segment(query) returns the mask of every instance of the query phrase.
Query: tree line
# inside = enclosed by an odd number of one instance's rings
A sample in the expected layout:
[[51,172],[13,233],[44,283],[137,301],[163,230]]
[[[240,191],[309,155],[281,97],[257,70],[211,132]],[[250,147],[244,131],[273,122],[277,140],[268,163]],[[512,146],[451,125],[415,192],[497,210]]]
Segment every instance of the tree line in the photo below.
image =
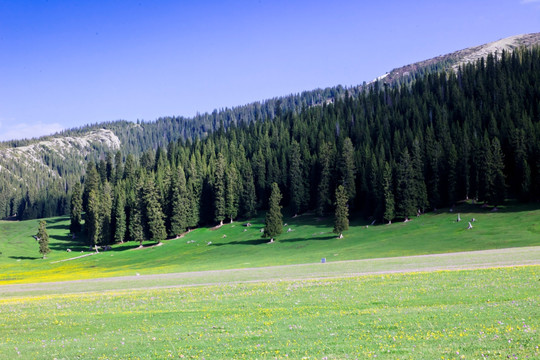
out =
[[268,207],[272,184],[276,183],[283,196],[281,203],[291,215],[313,210],[321,216],[333,213],[338,185],[342,186],[352,216],[365,216],[381,222],[407,218],[434,208],[451,206],[461,199],[472,198],[498,206],[508,197],[526,201],[540,199],[540,50],[535,48],[490,56],[475,63],[461,66],[457,72],[429,73],[410,84],[394,87],[377,84],[354,97],[348,94],[332,103],[277,114],[274,118],[237,125],[222,126],[203,139],[171,141],[166,146],[146,151],[137,159],[131,153],[124,157],[121,153],[88,164],[81,193],[82,208],[86,215],[86,227],[93,244],[150,239],[158,240],[177,235],[193,227],[249,218]]

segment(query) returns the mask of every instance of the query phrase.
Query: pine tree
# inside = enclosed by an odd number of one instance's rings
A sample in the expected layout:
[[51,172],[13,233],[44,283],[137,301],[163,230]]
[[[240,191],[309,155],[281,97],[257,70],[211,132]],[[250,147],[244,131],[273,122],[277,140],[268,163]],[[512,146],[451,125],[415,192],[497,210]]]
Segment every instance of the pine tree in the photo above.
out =
[[114,184],[116,185],[123,177],[124,173],[122,161],[122,155],[120,151],[116,151],[118,152],[115,155],[114,161],[115,163],[115,173]]
[[112,193],[111,186],[107,180],[103,185],[100,194],[100,213],[99,217],[101,222],[100,229],[99,244],[109,244],[111,241],[111,235],[112,213],[113,201],[111,191]]
[[173,177],[172,186],[172,210],[170,222],[171,224],[171,230],[170,232],[172,236],[176,236],[185,232],[188,226],[188,208],[190,205],[186,185],[185,174],[182,167],[179,167],[176,176]]
[[323,216],[329,208],[332,202],[331,199],[331,191],[330,193],[332,173],[334,162],[334,156],[331,145],[330,143],[324,142],[321,146],[320,151],[319,160],[321,164],[321,170],[320,181],[317,190],[318,197],[317,198],[317,213],[319,216]]
[[267,238],[271,238],[272,243],[275,236],[276,238],[282,231],[283,225],[280,202],[282,198],[282,196],[277,183],[273,183],[271,187],[271,194],[269,200],[269,205],[270,207],[266,215],[265,222],[265,226],[264,230],[263,237]]
[[100,202],[100,198],[99,193],[95,190],[91,190],[88,196],[88,203],[86,211],[85,227],[91,244],[95,249],[98,253],[98,244],[101,237],[101,226],[102,224],[100,216],[101,212]]
[[82,224],[82,214],[83,210],[82,203],[82,197],[81,184],[78,182],[76,182],[73,188],[70,204],[70,230],[72,234],[80,232]]
[[250,164],[244,165],[243,180],[243,186],[241,189],[241,213],[245,218],[250,218],[256,214],[256,204],[257,206],[256,192],[253,174],[252,169]]
[[416,213],[414,188],[413,187],[413,170],[410,156],[407,148],[402,153],[398,166],[397,183],[397,215],[402,217],[407,220]]
[[424,177],[424,162],[422,154],[422,150],[420,146],[420,141],[416,138],[413,143],[412,156],[413,177],[414,181],[415,206],[423,211],[427,208],[428,204],[428,200],[427,189]]
[[166,230],[164,220],[164,216],[162,208],[161,208],[159,195],[152,176],[150,175],[145,180],[142,193],[143,205],[143,228],[146,228],[149,239],[158,242],[166,238]]
[[86,173],[84,181],[85,187],[84,185],[83,200],[83,209],[87,208],[89,192],[93,190],[97,193],[99,191],[100,181],[100,177],[95,165],[94,162],[90,161],[87,166]]
[[39,244],[39,251],[45,260],[46,256],[50,251],[48,244],[49,244],[49,236],[46,227],[46,221],[42,220],[39,223],[39,225],[38,232],[36,236]]
[[388,162],[385,162],[384,167],[383,173],[382,186],[384,194],[384,213],[383,218],[387,221],[389,225],[395,216],[395,204],[393,190],[392,170]]
[[499,205],[504,202],[506,195],[506,188],[504,170],[504,156],[502,152],[500,142],[496,136],[491,143],[491,162],[489,165],[490,180],[488,194],[488,201],[494,205]]
[[451,206],[458,200],[457,195],[458,197],[457,190],[457,175],[456,171],[458,158],[457,157],[457,151],[454,144],[452,144],[447,158],[448,166],[447,191],[448,195],[449,205]]
[[291,200],[291,209],[294,214],[297,214],[304,210],[307,195],[306,193],[305,180],[303,172],[303,163],[298,142],[293,139],[291,146],[289,160],[289,188]]
[[201,170],[198,168],[196,159],[192,156],[189,163],[189,167],[187,169],[188,173],[187,184],[187,193],[188,203],[187,207],[188,211],[187,220],[187,227],[192,228],[196,227],[200,221],[200,208],[201,202],[202,182],[200,174]]
[[354,148],[351,139],[347,137],[344,141],[339,165],[340,177],[340,182],[344,187],[348,195],[348,199],[351,200],[355,198],[356,194],[356,189],[355,176],[356,170],[354,156]]
[[238,214],[239,202],[239,194],[240,190],[239,185],[239,177],[235,166],[232,164],[227,168],[226,175],[226,187],[225,191],[226,205],[226,214],[229,218],[231,224],[234,218],[236,218]]
[[216,167],[214,173],[213,185],[214,191],[214,201],[215,215],[214,219],[222,225],[223,225],[223,221],[226,215],[225,187],[225,161],[223,156],[220,152],[216,161]]
[[144,239],[144,231],[142,223],[142,217],[139,200],[130,205],[129,224],[128,228],[129,232],[130,240],[137,242],[139,242],[140,247],[142,247],[142,243]]
[[125,238],[126,232],[126,214],[125,209],[126,205],[125,192],[122,186],[117,186],[116,188],[114,206],[114,241],[117,243],[123,243]]
[[349,224],[348,215],[349,217],[347,201],[348,203],[348,195],[346,190],[343,185],[339,185],[336,190],[335,197],[336,195],[335,210],[335,219],[333,233],[339,234],[339,238],[343,237],[342,232],[349,229]]

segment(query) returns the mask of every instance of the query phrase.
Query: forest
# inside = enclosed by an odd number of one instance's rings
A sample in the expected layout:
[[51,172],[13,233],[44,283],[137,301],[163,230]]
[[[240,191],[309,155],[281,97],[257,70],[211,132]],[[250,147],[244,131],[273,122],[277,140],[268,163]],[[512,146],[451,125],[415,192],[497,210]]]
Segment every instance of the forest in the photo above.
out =
[[82,213],[85,212],[85,229],[92,244],[99,245],[125,241],[160,240],[178,235],[194,227],[250,218],[267,207],[272,184],[276,182],[283,196],[281,204],[289,215],[312,211],[322,216],[334,214],[336,188],[341,184],[346,191],[351,217],[365,217],[380,223],[406,219],[440,207],[449,207],[466,198],[496,206],[511,198],[521,201],[538,201],[540,193],[540,48],[532,48],[492,55],[475,63],[461,66],[458,71],[427,73],[412,82],[394,86],[378,82],[356,94],[347,94],[331,103],[302,107],[300,111],[284,110],[277,105],[272,118],[264,117],[258,121],[219,123],[214,131],[193,139],[182,137],[137,156],[119,151],[88,162],[81,183],[73,186],[70,207],[72,233],[81,231]]

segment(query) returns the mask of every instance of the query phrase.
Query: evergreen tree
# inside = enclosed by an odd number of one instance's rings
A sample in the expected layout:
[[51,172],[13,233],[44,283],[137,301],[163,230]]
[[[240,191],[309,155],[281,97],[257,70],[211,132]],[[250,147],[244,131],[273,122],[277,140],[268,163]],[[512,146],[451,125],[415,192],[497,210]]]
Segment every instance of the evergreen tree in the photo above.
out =
[[115,172],[115,168],[113,164],[113,157],[111,153],[107,151],[105,163],[106,161],[106,180],[109,182],[113,182],[116,176]]
[[356,170],[354,156],[354,148],[351,140],[348,136],[344,141],[339,165],[340,177],[340,182],[344,187],[348,195],[349,200],[355,199],[356,194],[356,185],[355,176]]
[[423,211],[427,208],[428,204],[428,200],[427,189],[424,176],[424,162],[422,154],[422,150],[420,146],[420,141],[416,138],[413,143],[412,159],[413,175],[414,183],[413,183],[415,198],[415,206]]
[[101,244],[109,244],[111,241],[112,207],[113,205],[112,193],[111,195],[112,190],[110,185],[107,180],[102,187],[102,191],[100,193],[100,212],[99,216],[101,223],[100,227],[99,242]]
[[416,213],[414,188],[413,185],[413,169],[409,153],[406,147],[402,153],[398,166],[397,187],[397,215],[402,217],[407,220]]
[[82,214],[83,210],[82,205],[82,197],[81,184],[77,182],[73,188],[70,205],[70,230],[72,234],[80,232],[82,224]]
[[300,145],[294,139],[291,144],[289,160],[289,188],[291,200],[291,209],[294,214],[297,214],[304,210],[306,203],[307,194],[306,193],[305,180],[303,172],[303,166],[304,166],[300,151]]
[[91,244],[95,249],[96,252],[98,252],[98,244],[101,237],[101,226],[102,224],[100,216],[101,212],[100,202],[100,198],[99,193],[95,190],[91,190],[88,196],[88,203],[86,211],[85,228],[88,235],[88,238]]
[[133,155],[134,154],[128,154],[126,158],[126,159],[124,167],[123,179],[125,179],[132,182],[135,181],[136,163],[135,159]]
[[452,144],[447,158],[448,171],[447,180],[447,187],[446,185],[448,195],[449,205],[453,206],[458,199],[457,188],[457,175],[456,171],[457,165],[457,151],[454,144]]
[[87,166],[86,173],[84,181],[83,204],[83,209],[87,208],[89,194],[93,189],[97,194],[99,191],[100,181],[100,177],[95,165],[94,162],[90,161]]
[[239,185],[239,177],[235,166],[232,164],[227,168],[226,175],[226,190],[225,194],[226,200],[226,214],[229,218],[232,224],[234,218],[236,218],[238,214],[239,202],[239,194],[240,190]]
[[116,188],[114,206],[114,224],[115,222],[114,231],[114,241],[117,243],[123,243],[126,235],[127,226],[126,221],[126,214],[125,209],[126,205],[125,192],[122,186],[118,185]]
[[265,222],[265,226],[264,230],[263,237],[267,238],[271,238],[272,243],[275,236],[276,238],[282,231],[283,225],[280,202],[282,198],[282,196],[277,183],[273,183],[271,187],[271,194],[269,200],[269,205],[270,207],[266,215]]
[[140,247],[142,247],[142,243],[144,240],[144,231],[142,223],[142,217],[140,205],[140,201],[135,201],[130,207],[129,225],[128,228],[129,232],[130,240],[137,242],[139,242]]
[[124,174],[124,172],[122,160],[122,155],[120,151],[116,152],[114,160],[115,164],[115,170],[114,175],[115,173],[114,183],[115,185],[123,178]]
[[241,189],[241,213],[245,218],[250,218],[256,214],[256,204],[257,206],[256,192],[253,174],[252,169],[250,164],[244,165],[243,179],[243,186]]
[[504,202],[506,195],[506,188],[504,170],[504,160],[500,142],[496,136],[491,143],[491,161],[488,172],[490,177],[488,192],[488,201],[494,205],[499,205]]
[[153,179],[152,176],[147,176],[142,189],[143,209],[143,227],[147,229],[148,239],[159,242],[166,238],[166,231],[163,211],[160,204],[160,198]]
[[390,225],[392,220],[395,216],[395,204],[393,190],[392,170],[387,161],[384,165],[383,176],[383,182],[382,186],[384,194],[384,213],[383,217]]
[[39,244],[39,251],[43,258],[45,260],[46,256],[50,251],[48,244],[49,244],[49,236],[46,227],[46,221],[44,220],[40,220],[39,225],[38,232],[36,236]]
[[177,174],[173,179],[172,184],[172,201],[171,228],[170,232],[172,236],[176,236],[185,232],[188,226],[188,208],[190,205],[186,184],[185,174],[182,167],[179,167]]
[[200,208],[201,202],[202,182],[200,174],[200,169],[198,169],[196,159],[192,157],[189,163],[188,171],[187,188],[188,206],[187,227],[190,228],[196,227],[200,221]]
[[339,234],[339,238],[343,237],[342,232],[349,229],[349,224],[348,215],[349,217],[347,201],[348,203],[348,195],[343,185],[339,185],[336,190],[335,197],[336,195],[335,210],[335,217],[333,233]]
[[319,216],[323,216],[327,211],[331,204],[331,194],[330,190],[331,186],[332,173],[334,161],[334,156],[331,145],[330,143],[325,142],[320,146],[320,151],[319,160],[321,164],[321,170],[320,181],[317,190],[317,212]]
[[223,221],[226,215],[225,185],[225,161],[222,153],[219,153],[216,162],[213,181],[214,195],[215,221],[219,222],[220,225],[223,225]]

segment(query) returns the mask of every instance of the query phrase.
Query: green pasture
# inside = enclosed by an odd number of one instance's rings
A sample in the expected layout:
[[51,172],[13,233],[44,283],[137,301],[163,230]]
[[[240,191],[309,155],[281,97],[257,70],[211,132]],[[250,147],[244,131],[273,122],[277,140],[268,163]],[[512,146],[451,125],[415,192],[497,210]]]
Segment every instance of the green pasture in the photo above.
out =
[[[41,259],[37,243],[32,236],[37,232],[38,220],[15,222],[0,222],[0,284],[59,281],[105,277],[261,267],[292,264],[319,263],[323,257],[329,263],[337,261],[443,253],[540,245],[540,210],[537,205],[513,205],[501,208],[496,212],[475,205],[463,203],[452,212],[447,209],[417,217],[406,223],[381,224],[372,226],[360,221],[353,221],[344,239],[338,239],[332,232],[332,219],[307,215],[285,219],[284,233],[273,244],[261,238],[262,218],[250,220],[252,226],[246,227],[244,222],[229,223],[218,229],[201,228],[193,231],[178,239],[164,241],[162,246],[151,247],[152,243],[145,243],[146,248],[136,249],[139,244],[129,243],[115,245],[112,250],[93,255],[83,238],[72,239],[68,232],[69,219],[65,217],[47,219],[52,251],[46,259]],[[467,229],[468,223],[474,216],[473,229]],[[456,222],[458,212],[464,221]],[[82,255],[90,255],[76,259],[64,261]]]
[[0,357],[8,359],[160,359],[170,358],[203,359],[368,359],[539,359],[540,295],[540,266],[519,267],[458,271],[376,275],[329,279],[226,284],[221,285],[50,295],[0,299]]

